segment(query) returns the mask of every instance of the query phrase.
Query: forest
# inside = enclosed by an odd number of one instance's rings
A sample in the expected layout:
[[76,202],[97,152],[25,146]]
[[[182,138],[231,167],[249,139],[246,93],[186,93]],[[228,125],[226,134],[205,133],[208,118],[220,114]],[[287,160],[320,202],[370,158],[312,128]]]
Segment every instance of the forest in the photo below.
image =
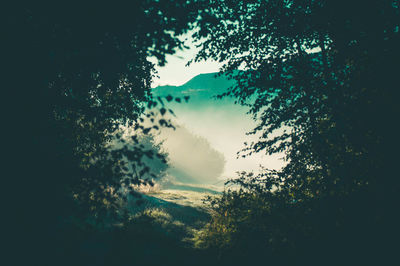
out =
[[[400,13],[399,0],[132,0],[127,2],[57,1],[7,3],[2,9],[2,61],[4,66],[2,87],[3,179],[3,216],[4,265],[337,265],[397,265],[400,231],[398,209],[400,182],[397,176],[399,103]],[[213,84],[218,92],[215,101],[231,101],[247,111],[256,125],[247,133],[254,138],[237,151],[239,157],[281,154],[285,163],[279,170],[262,167],[256,172],[243,170],[229,177],[220,192],[199,186],[190,186],[184,182],[203,179],[212,184],[223,171],[224,156],[203,138],[195,135],[176,123],[175,112],[185,104],[199,103],[196,110],[202,110],[207,84],[198,78],[180,87],[169,86],[151,88],[157,76],[156,68],[168,65],[167,57],[189,48],[181,36],[189,36],[198,51],[187,65],[213,60],[222,64]],[[164,150],[156,135],[167,131],[180,133],[179,139],[186,139],[178,148],[188,153],[178,155]],[[181,188],[204,195],[200,203],[174,201],[170,190]],[[199,166],[188,166],[205,157]],[[172,182],[164,176],[176,176]]]

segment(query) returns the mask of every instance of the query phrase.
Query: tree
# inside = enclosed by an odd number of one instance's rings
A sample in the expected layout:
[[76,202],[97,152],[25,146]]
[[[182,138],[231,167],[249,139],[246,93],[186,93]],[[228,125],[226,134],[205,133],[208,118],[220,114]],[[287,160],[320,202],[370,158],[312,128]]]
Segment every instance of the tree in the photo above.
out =
[[[221,96],[233,95],[243,104],[249,104],[249,111],[259,123],[252,133],[261,133],[261,138],[244,149],[244,153],[263,152],[270,154],[283,151],[288,164],[278,173],[243,179],[235,182],[255,193],[262,189],[270,200],[285,201],[289,208],[293,202],[306,202],[304,206],[320,210],[325,202],[334,201],[331,210],[345,209],[340,219],[330,216],[333,220],[346,225],[340,228],[347,232],[353,230],[358,232],[355,221],[370,225],[371,234],[370,249],[379,248],[372,242],[376,240],[388,242],[389,238],[377,238],[379,227],[388,228],[387,234],[396,228],[392,222],[399,182],[395,176],[393,151],[397,145],[396,137],[391,125],[398,115],[398,108],[394,100],[398,98],[395,70],[399,56],[399,1],[316,1],[310,0],[288,1],[237,1],[209,0],[206,8],[201,10],[198,25],[199,29],[194,35],[201,49],[194,61],[211,58],[225,63],[221,71],[231,73],[240,68],[237,76],[233,76],[238,83]],[[313,219],[322,221],[321,216],[315,215]],[[322,227],[328,223],[324,220],[318,225]],[[381,219],[379,223],[369,222],[374,219]],[[350,201],[346,206],[344,198]]]
[[[285,151],[289,162],[284,171],[286,183],[295,182],[308,183],[295,175],[296,170],[303,178],[317,172],[325,181],[313,189],[329,192],[331,186],[345,185],[337,180],[343,176],[342,171],[356,168],[362,171],[368,166],[368,175],[377,177],[386,161],[373,156],[386,153],[389,161],[390,141],[385,143],[384,139],[393,133],[385,122],[393,120],[397,110],[392,99],[396,94],[393,66],[398,53],[395,48],[399,41],[398,26],[399,9],[397,1],[365,2],[351,2],[303,1],[207,1],[209,8],[203,9],[198,23],[199,29],[194,35],[202,49],[194,60],[212,59],[226,62],[221,71],[232,72],[238,68],[242,69],[236,77],[237,85],[232,87],[223,95],[234,95],[242,103],[250,103],[250,111],[260,123],[253,133],[260,132],[262,136],[259,141],[249,146],[245,151],[273,153]],[[351,174],[350,182],[373,182],[360,172]],[[367,160],[373,160],[376,165],[371,165]]]
[[[12,198],[17,198],[10,208],[16,220],[23,222],[19,229],[23,238],[13,235],[13,242],[19,245],[22,241],[43,266],[45,257],[50,261],[56,256],[55,247],[62,249],[60,245],[50,245],[57,240],[57,229],[66,217],[79,214],[101,217],[110,210],[103,206],[112,206],[113,198],[109,191],[119,188],[125,165],[119,163],[123,153],[110,153],[106,146],[120,125],[137,125],[136,130],[150,131],[137,123],[147,104],[153,107],[157,104],[151,97],[150,86],[155,73],[153,64],[147,58],[155,55],[160,65],[165,64],[165,55],[185,46],[176,36],[188,30],[195,14],[189,1],[158,1],[144,0],[121,4],[81,3],[77,5],[70,3],[17,3],[8,5],[3,16],[5,32],[4,59],[8,68],[5,82],[7,105],[7,118],[4,123],[10,128],[7,137],[10,144],[8,151]],[[137,164],[145,155],[147,151],[137,149],[133,157]],[[160,121],[162,125],[169,125],[166,121]],[[80,207],[75,204],[77,197],[79,202]],[[38,233],[32,235],[32,229]]]

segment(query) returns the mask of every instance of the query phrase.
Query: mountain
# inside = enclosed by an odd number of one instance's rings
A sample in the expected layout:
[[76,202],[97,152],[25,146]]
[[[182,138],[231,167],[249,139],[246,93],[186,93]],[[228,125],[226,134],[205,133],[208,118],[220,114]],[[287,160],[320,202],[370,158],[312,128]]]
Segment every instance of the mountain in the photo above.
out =
[[194,77],[190,80],[184,84],[180,86],[172,86],[168,85],[164,86],[159,86],[153,89],[153,94],[156,96],[164,96],[171,95],[175,97],[180,97],[189,96],[191,101],[208,101],[214,96],[218,95],[226,91],[230,86],[234,85],[235,81],[233,80],[229,80],[227,76],[217,76],[217,73],[207,73],[205,74],[201,74]]

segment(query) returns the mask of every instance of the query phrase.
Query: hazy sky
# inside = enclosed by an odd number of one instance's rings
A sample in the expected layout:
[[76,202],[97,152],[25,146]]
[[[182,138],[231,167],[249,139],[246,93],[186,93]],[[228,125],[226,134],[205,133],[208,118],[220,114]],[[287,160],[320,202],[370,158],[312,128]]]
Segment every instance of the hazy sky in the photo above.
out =
[[[188,61],[192,59],[198,50],[190,40],[187,36],[182,38],[188,38],[186,45],[191,48],[183,51],[179,51],[174,55],[166,55],[167,62],[166,66],[162,67],[157,66],[156,68],[158,72],[159,78],[154,79],[153,83],[153,87],[161,85],[173,85],[178,86],[183,84],[199,74],[206,73],[218,72],[221,65],[221,63],[209,60],[207,62],[193,63],[188,67],[185,66]],[[155,63],[154,59],[150,60]]]

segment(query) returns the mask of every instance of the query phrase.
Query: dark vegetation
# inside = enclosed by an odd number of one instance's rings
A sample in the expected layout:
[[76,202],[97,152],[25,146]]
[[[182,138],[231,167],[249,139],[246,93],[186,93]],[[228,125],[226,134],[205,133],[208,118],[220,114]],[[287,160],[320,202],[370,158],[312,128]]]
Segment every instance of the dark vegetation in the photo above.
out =
[[[144,167],[144,158],[156,156],[153,151],[137,145],[128,149],[125,145],[116,150],[110,150],[107,145],[117,134],[121,126],[130,126],[135,129],[137,134],[156,130],[162,126],[170,126],[169,122],[161,118],[154,121],[153,127],[145,127],[140,118],[146,107],[155,107],[156,101],[151,98],[150,87],[155,67],[146,58],[155,55],[160,65],[165,64],[165,55],[183,47],[182,43],[175,37],[189,29],[196,13],[191,11],[185,1],[151,1],[133,1],[123,4],[85,2],[77,4],[71,2],[25,3],[10,4],[3,8],[2,23],[5,30],[3,38],[6,47],[2,51],[6,68],[4,90],[6,135],[7,148],[7,180],[11,181],[8,201],[12,202],[7,216],[12,217],[10,236],[9,246],[18,253],[12,259],[16,265],[20,259],[23,265],[55,265],[70,264],[71,259],[77,264],[88,265],[79,261],[79,254],[67,260],[70,254],[64,253],[68,235],[60,235],[61,228],[73,226],[68,220],[95,220],[99,227],[103,227],[104,221],[117,221],[125,218],[125,213],[119,209],[119,201],[125,195],[117,195],[121,186],[152,181],[141,179],[148,168]],[[143,171],[131,172],[124,158],[141,167]],[[150,113],[147,119],[151,122],[156,116]],[[162,111],[160,98],[157,108]]]
[[227,191],[223,197],[212,201],[216,213],[208,229],[205,245],[221,249],[227,261],[254,260],[286,265],[296,264],[319,265],[369,265],[394,263],[396,241],[398,234],[396,206],[398,201],[399,181],[395,173],[397,138],[393,124],[398,115],[398,84],[396,76],[399,54],[399,1],[209,1],[209,8],[202,11],[197,38],[207,37],[196,60],[211,58],[226,62],[222,72],[231,72],[239,68],[244,69],[233,77],[238,82],[225,94],[235,96],[243,104],[250,103],[250,112],[260,124],[253,130],[262,134],[260,139],[243,150],[243,155],[255,152],[274,153],[284,151],[288,164],[279,172],[265,170],[260,176],[243,173],[240,179],[231,182],[241,186],[240,191]]
[[[398,245],[398,204],[399,181],[396,174],[398,143],[395,127],[398,117],[399,2],[395,0],[367,1],[312,1],[238,1],[234,0],[174,1],[148,1],[131,1],[128,5],[89,3],[14,4],[3,9],[3,58],[6,68],[3,86],[3,120],[7,161],[3,173],[6,184],[4,220],[9,221],[4,227],[8,233],[5,241],[13,252],[7,252],[12,262],[6,265],[124,265],[209,264],[334,265],[393,265]],[[121,205],[125,198],[120,189],[131,184],[151,183],[144,158],[164,157],[151,147],[122,145],[119,150],[110,150],[107,145],[118,133],[120,126],[130,126],[139,134],[147,134],[171,123],[150,113],[148,118],[154,125],[147,128],[140,118],[146,107],[158,107],[160,113],[165,113],[163,103],[174,98],[154,99],[149,89],[155,68],[146,58],[155,55],[162,66],[166,55],[184,46],[176,36],[194,28],[202,49],[195,60],[211,59],[226,62],[221,72],[230,73],[237,82],[226,93],[249,107],[259,125],[253,132],[262,132],[262,137],[245,148],[243,153],[264,152],[271,154],[284,151],[288,165],[278,172],[265,169],[259,176],[243,172],[233,183],[240,188],[228,190],[220,197],[210,199],[212,217],[205,229],[194,232],[195,250],[180,240],[191,235],[175,223],[164,225],[151,215],[131,216]]]

